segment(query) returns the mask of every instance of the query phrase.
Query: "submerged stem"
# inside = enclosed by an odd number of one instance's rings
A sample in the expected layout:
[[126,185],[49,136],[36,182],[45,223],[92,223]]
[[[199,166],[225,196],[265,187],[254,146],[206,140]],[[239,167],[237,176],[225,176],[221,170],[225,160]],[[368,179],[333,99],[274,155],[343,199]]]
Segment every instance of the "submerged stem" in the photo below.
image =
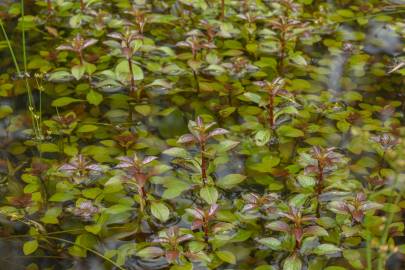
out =
[[207,183],[207,163],[205,155],[205,143],[201,143],[200,148],[201,146],[201,170],[203,183],[204,187]]

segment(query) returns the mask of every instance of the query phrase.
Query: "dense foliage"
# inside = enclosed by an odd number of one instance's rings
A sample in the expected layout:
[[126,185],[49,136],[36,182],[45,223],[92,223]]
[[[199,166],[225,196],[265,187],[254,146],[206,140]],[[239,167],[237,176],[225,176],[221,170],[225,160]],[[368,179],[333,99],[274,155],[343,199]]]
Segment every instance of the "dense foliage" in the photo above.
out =
[[0,199],[0,243],[19,249],[1,259],[8,269],[163,269],[177,270],[204,269],[304,270],[385,269],[389,262],[405,253],[404,236],[405,135],[404,120],[405,104],[404,79],[405,75],[403,1],[355,0],[166,0],[29,0],[18,2],[3,0],[0,4],[1,31],[0,92],[0,169],[2,184]]

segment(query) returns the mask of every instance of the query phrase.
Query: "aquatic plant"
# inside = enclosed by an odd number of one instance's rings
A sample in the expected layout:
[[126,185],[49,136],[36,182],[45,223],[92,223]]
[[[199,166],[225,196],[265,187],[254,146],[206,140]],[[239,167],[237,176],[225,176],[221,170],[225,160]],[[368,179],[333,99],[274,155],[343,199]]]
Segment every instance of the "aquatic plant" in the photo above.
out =
[[284,270],[403,269],[404,243],[404,125],[405,97],[403,85],[405,71],[403,5],[401,1],[319,0],[236,1],[230,0],[113,0],[46,0],[24,1],[5,0],[0,3],[0,162],[0,247],[13,247],[3,251],[2,267],[12,269],[17,264],[24,269],[155,269],[188,270],[197,269]]

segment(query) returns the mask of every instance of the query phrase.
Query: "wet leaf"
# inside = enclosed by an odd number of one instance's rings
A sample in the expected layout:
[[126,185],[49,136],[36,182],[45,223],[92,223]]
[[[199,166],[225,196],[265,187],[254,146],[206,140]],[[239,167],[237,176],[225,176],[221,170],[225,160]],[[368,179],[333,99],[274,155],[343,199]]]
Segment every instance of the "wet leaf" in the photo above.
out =
[[230,189],[234,187],[245,180],[246,178],[246,176],[238,174],[230,174],[223,177],[216,181],[217,186],[218,186],[224,189]]
[[23,251],[24,255],[28,255],[33,253],[37,250],[39,245],[37,240],[32,240],[24,243],[23,247]]
[[170,214],[170,210],[168,208],[164,203],[159,202],[155,202],[151,204],[151,211],[152,215],[158,219],[163,222],[166,222],[169,218]]
[[229,251],[217,251],[215,254],[223,261],[228,263],[231,264],[236,264],[236,258],[234,254]]
[[201,188],[200,193],[201,198],[203,198],[207,203],[211,205],[216,203],[218,199],[219,194],[216,188],[211,186],[208,186]]

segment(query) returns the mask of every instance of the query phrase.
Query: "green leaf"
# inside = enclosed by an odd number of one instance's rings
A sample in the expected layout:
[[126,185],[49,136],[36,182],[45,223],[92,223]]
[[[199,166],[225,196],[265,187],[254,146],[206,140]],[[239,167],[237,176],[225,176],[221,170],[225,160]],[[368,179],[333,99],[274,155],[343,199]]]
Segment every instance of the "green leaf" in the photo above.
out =
[[72,75],[67,71],[58,71],[51,73],[48,78],[49,81],[54,82],[61,82],[70,81],[72,79]]
[[333,254],[339,252],[341,249],[338,247],[332,244],[320,244],[322,245],[318,245],[313,251],[314,253],[318,255],[322,255]]
[[167,199],[172,199],[178,197],[183,191],[187,190],[190,186],[189,184],[182,181],[176,180],[172,180],[165,183],[165,185],[167,188],[163,193],[162,198]]
[[43,218],[40,219],[43,223],[48,224],[58,224],[59,222],[58,217],[62,211],[62,209],[58,207],[54,207],[49,209],[48,209],[45,214]]
[[97,235],[101,230],[101,225],[97,224],[92,224],[94,225],[87,225],[85,226],[85,230],[93,234]]
[[71,70],[72,75],[74,76],[76,80],[80,80],[83,76],[85,72],[85,66],[83,65],[76,65],[72,67]]
[[184,149],[179,147],[172,147],[174,148],[170,148],[162,152],[164,154],[175,157],[187,159],[188,158],[190,158],[190,154]]
[[129,206],[128,205],[116,204],[106,209],[106,212],[110,214],[118,214],[126,212],[131,210],[133,209]]
[[218,199],[218,192],[216,188],[211,186],[208,186],[201,188],[200,193],[201,198],[203,198],[207,203],[211,205],[215,203]]
[[268,238],[263,238],[258,240],[258,242],[268,247],[273,250],[277,250],[281,249],[281,241],[273,237],[266,237]]
[[309,176],[305,175],[298,175],[297,178],[298,181],[301,186],[305,188],[309,188],[315,186],[316,181],[315,181],[314,177]]
[[23,247],[23,251],[24,255],[28,255],[33,253],[37,250],[39,245],[37,240],[32,240],[24,243]]
[[285,260],[283,266],[283,270],[301,270],[302,268],[302,263],[298,256],[296,255],[291,255]]
[[234,254],[229,251],[217,251],[216,254],[221,260],[230,264],[236,264],[236,258]]
[[13,110],[10,106],[6,105],[2,105],[1,107],[0,105],[0,119],[1,119],[9,115],[13,112]]
[[244,96],[249,100],[255,103],[260,104],[262,99],[260,95],[250,92],[246,92],[245,94],[244,92]]
[[152,111],[152,107],[148,105],[139,105],[135,106],[135,111],[136,111],[142,115],[144,116],[148,116]]
[[98,128],[97,126],[93,125],[86,124],[88,125],[83,125],[79,127],[76,131],[79,133],[93,132],[97,130]]
[[60,192],[52,195],[49,199],[49,201],[56,202],[63,202],[71,200],[74,198],[74,195],[70,193],[64,192]]
[[87,101],[91,104],[97,106],[103,101],[103,95],[93,90],[91,90],[87,93],[86,97]]
[[170,210],[168,208],[164,203],[158,202],[153,202],[151,206],[151,211],[152,215],[158,219],[163,222],[166,222],[169,218],[170,214]]
[[59,148],[58,145],[51,143],[41,143],[43,144],[39,144],[38,147],[41,152],[47,152],[51,153],[54,152],[59,152]]
[[82,100],[74,98],[68,97],[62,97],[53,101],[51,105],[55,107],[62,107],[70,104],[76,102],[81,102]]
[[[129,81],[130,79],[130,74],[129,65],[127,61],[125,60],[123,61],[122,61],[116,66],[115,71],[117,78],[121,81]],[[141,80],[145,77],[141,68],[135,64],[132,63],[133,75],[134,80]]]
[[307,62],[304,57],[298,54],[293,54],[295,55],[290,56],[290,58],[294,63],[298,65],[305,66],[307,65]]
[[270,141],[271,135],[269,130],[261,130],[257,132],[254,138],[255,140],[256,145],[260,146],[264,146],[265,145]]
[[142,258],[149,259],[156,258],[161,256],[164,254],[164,250],[163,250],[159,247],[147,247],[143,249],[142,249],[136,253],[136,255]]
[[281,127],[277,129],[277,133],[281,136],[286,137],[303,137],[304,135],[304,134],[301,130],[294,128],[290,126],[281,126]]
[[238,174],[229,174],[222,178],[221,178],[216,182],[217,186],[218,186],[224,189],[230,189],[234,187],[246,179],[246,176]]

